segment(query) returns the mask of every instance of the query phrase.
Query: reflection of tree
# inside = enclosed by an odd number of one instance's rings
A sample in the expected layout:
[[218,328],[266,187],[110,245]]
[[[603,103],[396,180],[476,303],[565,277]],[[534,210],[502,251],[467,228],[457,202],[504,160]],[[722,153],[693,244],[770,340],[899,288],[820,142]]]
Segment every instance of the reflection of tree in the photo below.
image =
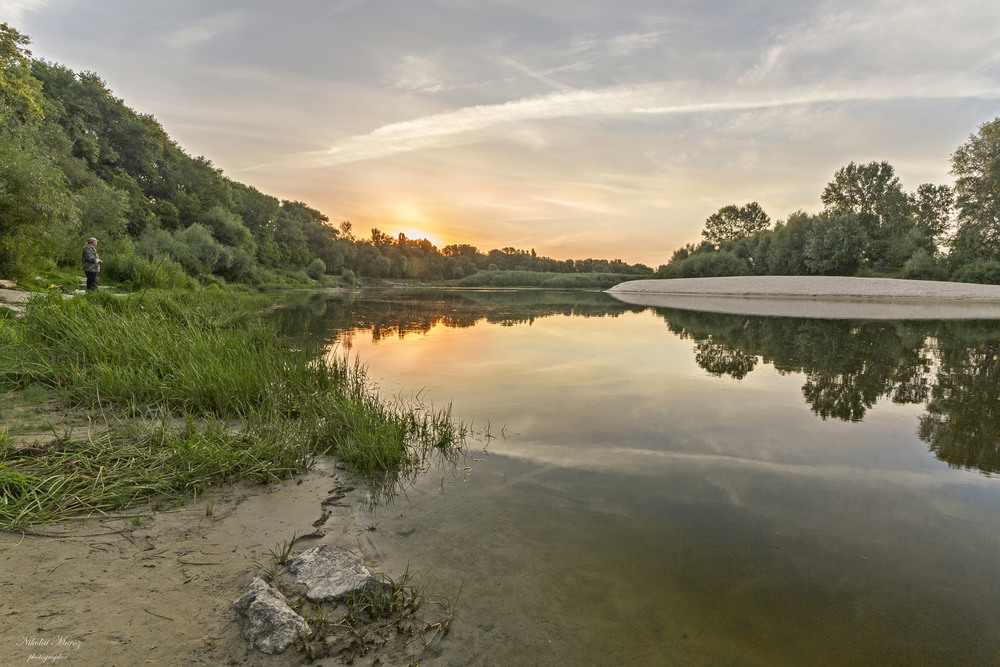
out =
[[[1000,333],[993,322],[844,321],[757,317],[656,308],[672,333],[695,342],[695,361],[710,374],[742,379],[762,364],[771,364],[780,374],[801,373],[804,377],[802,393],[814,413],[823,419],[860,420],[877,401],[886,398],[900,404],[927,403],[927,412],[920,420],[919,434],[937,457],[953,466],[1000,473]],[[429,332],[434,326],[471,327],[484,322],[511,327],[549,316],[612,317],[647,308],[627,305],[601,293],[570,291],[497,291],[399,290],[380,293],[361,292],[344,295],[291,296],[288,306],[273,312],[274,321],[285,331],[296,331],[306,344],[328,347],[336,342],[348,346],[353,335],[371,335],[373,340]]]
[[510,326],[529,324],[538,318],[557,315],[595,317],[615,316],[627,312],[640,312],[646,308],[625,304],[601,292],[545,290],[516,291],[428,290],[387,290],[378,292],[369,291],[334,295],[314,292],[307,297],[292,295],[286,299],[285,306],[274,313],[273,319],[282,330],[292,332],[314,344],[318,342],[327,346],[344,337],[345,332],[370,332],[374,341],[416,334],[425,334],[437,326],[460,328],[472,327],[481,322]]
[[659,310],[671,331],[695,341],[696,362],[709,373],[743,379],[754,367],[758,357],[782,373],[803,373],[805,380],[802,389],[805,399],[817,416],[858,422],[878,400],[889,396],[894,403],[926,403],[927,413],[921,417],[918,433],[938,458],[952,466],[1000,474],[1000,332],[993,322],[862,322],[753,317],[687,311]]
[[859,421],[881,397],[890,396],[897,403],[923,402],[927,397],[929,363],[924,343],[929,333],[919,325],[902,322],[864,322],[757,317],[686,311],[660,310],[669,328],[683,338],[692,338],[696,344],[696,362],[709,373],[741,379],[754,369],[758,357],[782,373],[804,373],[803,395],[817,416]]
[[746,354],[737,348],[714,343],[710,341],[704,341],[696,343],[696,363],[710,373],[717,376],[728,375],[738,380],[743,379],[757,364],[756,356]]
[[1000,473],[1000,346],[995,339],[989,342],[967,347],[950,344],[942,345],[941,355],[942,360],[936,384],[931,392],[926,414],[920,418],[919,436],[930,445],[930,450],[941,460],[954,467],[977,469],[989,473]]

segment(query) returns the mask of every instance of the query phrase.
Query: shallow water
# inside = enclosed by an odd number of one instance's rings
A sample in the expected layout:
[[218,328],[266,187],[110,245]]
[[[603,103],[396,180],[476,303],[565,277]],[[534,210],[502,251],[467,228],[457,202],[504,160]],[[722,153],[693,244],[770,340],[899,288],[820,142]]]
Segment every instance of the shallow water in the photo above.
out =
[[390,505],[374,512],[372,538],[384,554],[386,572],[412,571],[432,579],[431,590],[457,599],[458,619],[441,655],[428,654],[427,664],[741,664],[997,664],[1000,660],[1000,479],[1000,328],[989,322],[859,322],[720,315],[625,305],[604,294],[578,292],[457,292],[437,290],[314,296],[281,312],[285,328],[359,358],[382,390],[442,406],[451,403],[454,415],[501,437],[473,447],[458,469],[433,468]]

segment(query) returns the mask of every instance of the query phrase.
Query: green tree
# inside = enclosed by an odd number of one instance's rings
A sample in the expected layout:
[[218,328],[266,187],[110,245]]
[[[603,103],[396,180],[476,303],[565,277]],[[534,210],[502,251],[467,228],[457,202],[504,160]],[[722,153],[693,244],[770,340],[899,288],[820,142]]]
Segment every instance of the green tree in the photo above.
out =
[[971,135],[966,143],[960,146],[952,156],[952,174],[956,176],[955,191],[955,202],[958,220],[957,240],[959,245],[971,239],[962,237],[975,236],[986,252],[994,257],[1000,254],[1000,116],[992,121],[980,126],[978,133]]
[[825,188],[820,198],[828,212],[836,214],[852,213],[857,215],[861,223],[870,231],[880,227],[891,227],[905,211],[907,200],[892,166],[886,161],[858,165],[853,162],[835,172],[834,178]]
[[901,246],[913,251],[903,240],[914,224],[910,209],[910,200],[904,192],[892,166],[884,161],[858,165],[852,162],[835,173],[834,178],[826,187],[821,196],[826,212],[836,215],[854,214],[865,231],[869,242],[864,255],[874,267],[885,269],[898,269],[909,255],[900,251]]
[[917,229],[937,243],[946,235],[951,226],[951,220],[954,203],[954,196],[951,188],[946,185],[935,185],[927,183],[919,186],[915,194],[910,196],[911,207],[914,213]]
[[24,48],[30,43],[30,39],[5,23],[0,23],[0,117],[11,116],[21,121],[43,117],[41,101],[41,84],[30,72],[30,60],[31,52]]
[[729,205],[721,208],[706,219],[705,227],[702,233],[705,239],[716,246],[728,241],[749,237],[756,232],[768,228],[771,220],[757,202],[751,202],[743,206]]
[[73,220],[73,206],[63,174],[37,143],[31,128],[12,128],[0,121],[0,273],[5,277],[24,277],[38,261],[46,262],[55,255],[64,235],[70,231]]
[[767,273],[771,275],[804,275],[808,272],[805,262],[805,250],[813,223],[813,217],[801,211],[790,214],[786,222],[779,222],[771,233],[771,238],[766,253]]
[[827,275],[853,275],[859,267],[863,258],[866,245],[866,237],[864,229],[855,215],[835,215],[824,214],[816,217],[812,224],[804,250],[805,267],[812,273]]

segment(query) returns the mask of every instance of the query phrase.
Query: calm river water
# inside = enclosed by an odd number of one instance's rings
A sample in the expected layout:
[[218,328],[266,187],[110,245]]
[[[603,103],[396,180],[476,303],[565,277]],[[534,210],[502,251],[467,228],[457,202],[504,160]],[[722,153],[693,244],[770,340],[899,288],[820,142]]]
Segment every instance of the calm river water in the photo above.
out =
[[628,306],[605,294],[584,292],[407,290],[304,298],[281,313],[287,327],[360,359],[385,395],[415,396],[495,434],[485,451],[475,441],[457,469],[433,467],[372,519],[386,572],[414,571],[431,580],[431,591],[457,599],[458,621],[433,664],[518,665],[1000,665],[1000,399],[1000,325],[994,322],[863,322],[736,316]]

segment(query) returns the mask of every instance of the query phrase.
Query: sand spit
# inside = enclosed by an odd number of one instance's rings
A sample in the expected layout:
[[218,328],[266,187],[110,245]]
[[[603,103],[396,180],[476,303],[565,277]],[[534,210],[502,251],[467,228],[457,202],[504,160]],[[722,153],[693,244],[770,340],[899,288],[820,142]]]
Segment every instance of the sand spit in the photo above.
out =
[[732,277],[629,281],[612,287],[608,293],[620,300],[631,304],[702,311],[754,315],[835,319],[1000,319],[1000,286],[933,281],[921,281],[875,278],[802,276],[742,276]]

